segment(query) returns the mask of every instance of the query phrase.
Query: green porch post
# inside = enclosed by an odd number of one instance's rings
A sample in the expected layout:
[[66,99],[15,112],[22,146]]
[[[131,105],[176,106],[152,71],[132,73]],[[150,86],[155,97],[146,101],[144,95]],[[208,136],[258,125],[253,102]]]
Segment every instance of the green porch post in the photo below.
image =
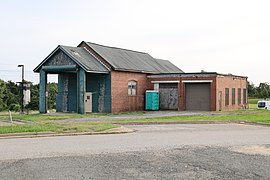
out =
[[47,80],[47,73],[43,70],[41,68],[40,72],[40,76],[39,93],[39,112],[42,113],[47,113],[47,101],[46,96]]
[[85,90],[86,84],[85,86],[86,78],[85,71],[81,68],[80,67],[77,73],[77,86],[78,90],[77,88],[78,98],[77,97],[78,112],[79,114],[83,114],[85,113],[84,104],[84,96]]

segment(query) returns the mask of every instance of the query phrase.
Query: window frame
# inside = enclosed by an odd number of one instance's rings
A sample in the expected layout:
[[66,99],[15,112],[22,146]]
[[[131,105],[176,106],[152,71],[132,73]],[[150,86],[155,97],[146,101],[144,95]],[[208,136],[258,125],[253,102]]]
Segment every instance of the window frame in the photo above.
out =
[[137,94],[137,81],[133,80],[129,80],[131,81],[128,81],[128,96],[136,96]]
[[238,88],[238,105],[241,105],[241,88]]
[[229,106],[229,88],[225,88],[225,106]]
[[235,105],[235,88],[232,88],[232,105]]
[[244,88],[243,91],[243,104],[247,104],[247,89]]

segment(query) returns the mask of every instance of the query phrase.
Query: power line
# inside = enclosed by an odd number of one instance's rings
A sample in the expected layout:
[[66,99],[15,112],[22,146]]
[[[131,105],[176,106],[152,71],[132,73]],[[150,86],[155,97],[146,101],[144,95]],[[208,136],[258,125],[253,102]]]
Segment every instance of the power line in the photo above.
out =
[[[20,72],[22,70],[17,69],[19,70],[12,70],[0,69],[0,73],[1,71],[4,72],[2,71],[7,72]],[[25,72],[32,72],[35,73],[33,71],[29,70],[25,70]]]

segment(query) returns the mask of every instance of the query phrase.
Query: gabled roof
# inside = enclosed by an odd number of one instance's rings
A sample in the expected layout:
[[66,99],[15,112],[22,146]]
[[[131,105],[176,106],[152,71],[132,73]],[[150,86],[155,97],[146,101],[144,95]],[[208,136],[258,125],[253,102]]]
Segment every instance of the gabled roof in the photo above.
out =
[[82,68],[86,71],[95,71],[104,72],[108,72],[108,69],[103,65],[91,54],[85,49],[80,47],[73,47],[65,46],[61,46],[67,53],[75,59],[83,66]]
[[72,59],[76,64],[82,68],[87,72],[107,73],[110,71],[94,57],[85,49],[81,47],[75,47],[65,46],[59,45],[56,49],[39,64],[34,70],[34,72],[38,72],[41,66],[45,64],[55,53],[59,50],[63,51],[66,55]]
[[155,73],[183,73],[183,71],[174,65],[170,62],[166,60],[155,59],[147,53],[135,51],[119,48],[106,46],[93,43],[89,42],[85,43],[97,53],[115,69],[113,70],[134,71],[138,72]]

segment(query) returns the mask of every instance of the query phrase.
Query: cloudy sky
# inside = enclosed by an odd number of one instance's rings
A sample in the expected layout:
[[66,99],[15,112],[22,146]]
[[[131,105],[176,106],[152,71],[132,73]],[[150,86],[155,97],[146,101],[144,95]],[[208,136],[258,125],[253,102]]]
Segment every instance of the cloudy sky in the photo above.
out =
[[[270,0],[264,0],[225,0],[151,0],[48,0],[44,1],[30,0],[11,0],[1,1],[0,12],[1,23],[0,30],[0,79],[16,81],[21,81],[21,69],[16,66],[20,64],[25,64],[25,79],[38,83],[38,74],[33,73],[33,69],[58,45],[77,46],[82,40],[100,44],[146,52],[154,57],[169,60],[186,72],[198,72],[202,70],[211,72],[228,73],[239,75],[248,76],[250,81],[257,85],[261,82],[270,82]],[[50,77],[51,82],[56,77]]]

